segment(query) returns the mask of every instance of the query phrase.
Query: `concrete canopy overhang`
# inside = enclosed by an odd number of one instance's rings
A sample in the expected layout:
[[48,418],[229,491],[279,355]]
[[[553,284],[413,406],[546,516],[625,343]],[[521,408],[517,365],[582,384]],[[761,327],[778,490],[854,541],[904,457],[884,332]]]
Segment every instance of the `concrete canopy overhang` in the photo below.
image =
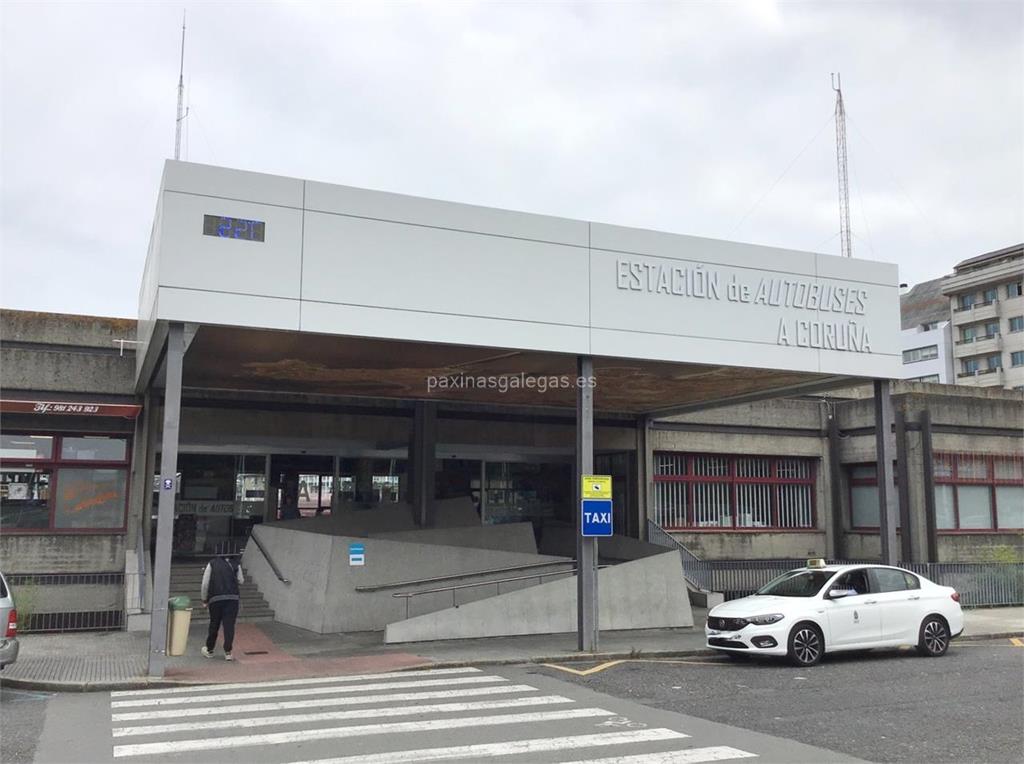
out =
[[[574,355],[535,351],[449,345],[219,326],[202,326],[196,331],[184,358],[183,383],[185,389],[254,393],[406,400],[428,400],[501,406],[573,408],[575,402],[577,378]],[[849,383],[849,378],[780,370],[748,369],[719,365],[687,364],[595,357],[595,410],[607,413],[643,415],[821,389]]]
[[[663,415],[696,407],[834,387],[863,379],[892,378],[900,369],[898,272],[895,265],[474,206],[173,161],[165,167],[141,290],[137,387],[141,392],[161,375],[160,358],[169,323],[184,323],[186,388],[452,401],[492,405],[572,407],[576,385],[551,384],[552,378],[576,380],[576,357],[594,357],[597,411]],[[236,224],[218,236],[217,220]]]

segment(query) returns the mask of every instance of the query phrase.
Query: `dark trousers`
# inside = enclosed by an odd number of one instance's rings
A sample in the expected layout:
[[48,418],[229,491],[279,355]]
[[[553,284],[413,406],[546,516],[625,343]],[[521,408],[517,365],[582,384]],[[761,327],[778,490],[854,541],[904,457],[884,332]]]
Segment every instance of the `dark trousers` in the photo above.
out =
[[223,600],[214,603],[210,603],[208,607],[210,619],[209,629],[206,644],[207,650],[212,652],[216,644],[219,629],[223,624],[224,651],[229,654],[232,650],[235,627],[239,606],[238,600]]

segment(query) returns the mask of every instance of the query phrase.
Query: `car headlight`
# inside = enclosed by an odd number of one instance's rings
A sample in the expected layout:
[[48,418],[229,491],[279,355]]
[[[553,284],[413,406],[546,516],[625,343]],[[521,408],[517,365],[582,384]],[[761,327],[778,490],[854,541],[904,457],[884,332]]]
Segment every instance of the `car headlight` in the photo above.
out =
[[756,625],[767,625],[775,623],[783,619],[785,615],[777,613],[769,614],[754,616],[745,619],[750,623]]

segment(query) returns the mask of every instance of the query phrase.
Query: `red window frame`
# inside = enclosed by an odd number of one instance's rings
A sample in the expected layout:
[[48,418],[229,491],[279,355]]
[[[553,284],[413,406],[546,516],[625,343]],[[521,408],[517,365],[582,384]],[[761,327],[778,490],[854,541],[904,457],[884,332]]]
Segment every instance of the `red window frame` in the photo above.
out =
[[[685,475],[653,475],[653,481],[657,483],[681,482],[687,485],[686,512],[686,525],[665,526],[666,530],[708,533],[753,533],[766,532],[819,533],[816,500],[818,461],[815,457],[771,456],[755,454],[731,454],[663,451],[655,451],[655,466],[659,455],[685,458]],[[728,485],[731,526],[699,526],[694,523],[694,486],[699,483],[719,483]],[[738,514],[736,510],[738,501],[737,487],[741,484],[771,485],[770,500],[772,523],[767,526],[750,527],[737,525]],[[781,485],[806,485],[810,487],[810,500],[811,518],[809,526],[779,526],[779,495],[775,487]],[[728,471],[723,475],[693,475],[693,460],[700,457],[727,459]],[[740,476],[737,470],[737,461],[743,459],[763,459],[769,461],[770,475],[766,477]],[[807,464],[809,476],[805,478],[779,477],[779,463],[783,461],[799,461]]]
[[[64,431],[17,431],[4,434],[19,436],[44,436],[53,438],[53,447],[50,458],[10,458],[0,459],[0,466],[7,467],[44,468],[50,471],[48,506],[48,526],[44,528],[23,528],[3,527],[4,534],[38,535],[116,534],[127,533],[127,516],[131,491],[130,474],[132,451],[132,435],[124,432]],[[59,484],[59,472],[60,468],[122,469],[125,473],[125,497],[121,526],[101,528],[55,528],[56,501]],[[64,437],[72,438],[93,437],[106,437],[123,439],[125,443],[125,460],[82,460],[61,458]]]
[[[935,485],[953,485],[952,496],[953,502],[954,528],[936,528],[939,534],[975,534],[1008,533],[1019,534],[1022,527],[1000,528],[998,522],[996,486],[1024,486],[1024,480],[1009,479],[996,477],[995,465],[997,461],[1007,461],[1020,464],[1024,472],[1024,457],[1015,455],[983,454],[956,452],[935,452],[933,459],[933,478]],[[991,524],[988,528],[960,528],[959,500],[957,486],[989,486],[989,517]],[[986,463],[988,477],[980,478],[960,476],[960,462],[967,459],[975,460],[980,459]],[[937,463],[946,459],[951,465],[950,475],[939,475],[936,469]]]

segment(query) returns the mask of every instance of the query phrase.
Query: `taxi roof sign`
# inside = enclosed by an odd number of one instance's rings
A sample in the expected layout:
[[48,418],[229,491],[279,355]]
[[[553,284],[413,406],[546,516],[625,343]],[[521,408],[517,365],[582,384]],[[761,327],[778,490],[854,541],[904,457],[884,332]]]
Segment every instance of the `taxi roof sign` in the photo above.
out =
[[821,558],[812,558],[807,560],[806,567],[809,568],[822,568],[826,567],[826,561]]
[[581,483],[581,494],[583,499],[612,499],[612,480],[611,476],[605,475],[583,475]]

